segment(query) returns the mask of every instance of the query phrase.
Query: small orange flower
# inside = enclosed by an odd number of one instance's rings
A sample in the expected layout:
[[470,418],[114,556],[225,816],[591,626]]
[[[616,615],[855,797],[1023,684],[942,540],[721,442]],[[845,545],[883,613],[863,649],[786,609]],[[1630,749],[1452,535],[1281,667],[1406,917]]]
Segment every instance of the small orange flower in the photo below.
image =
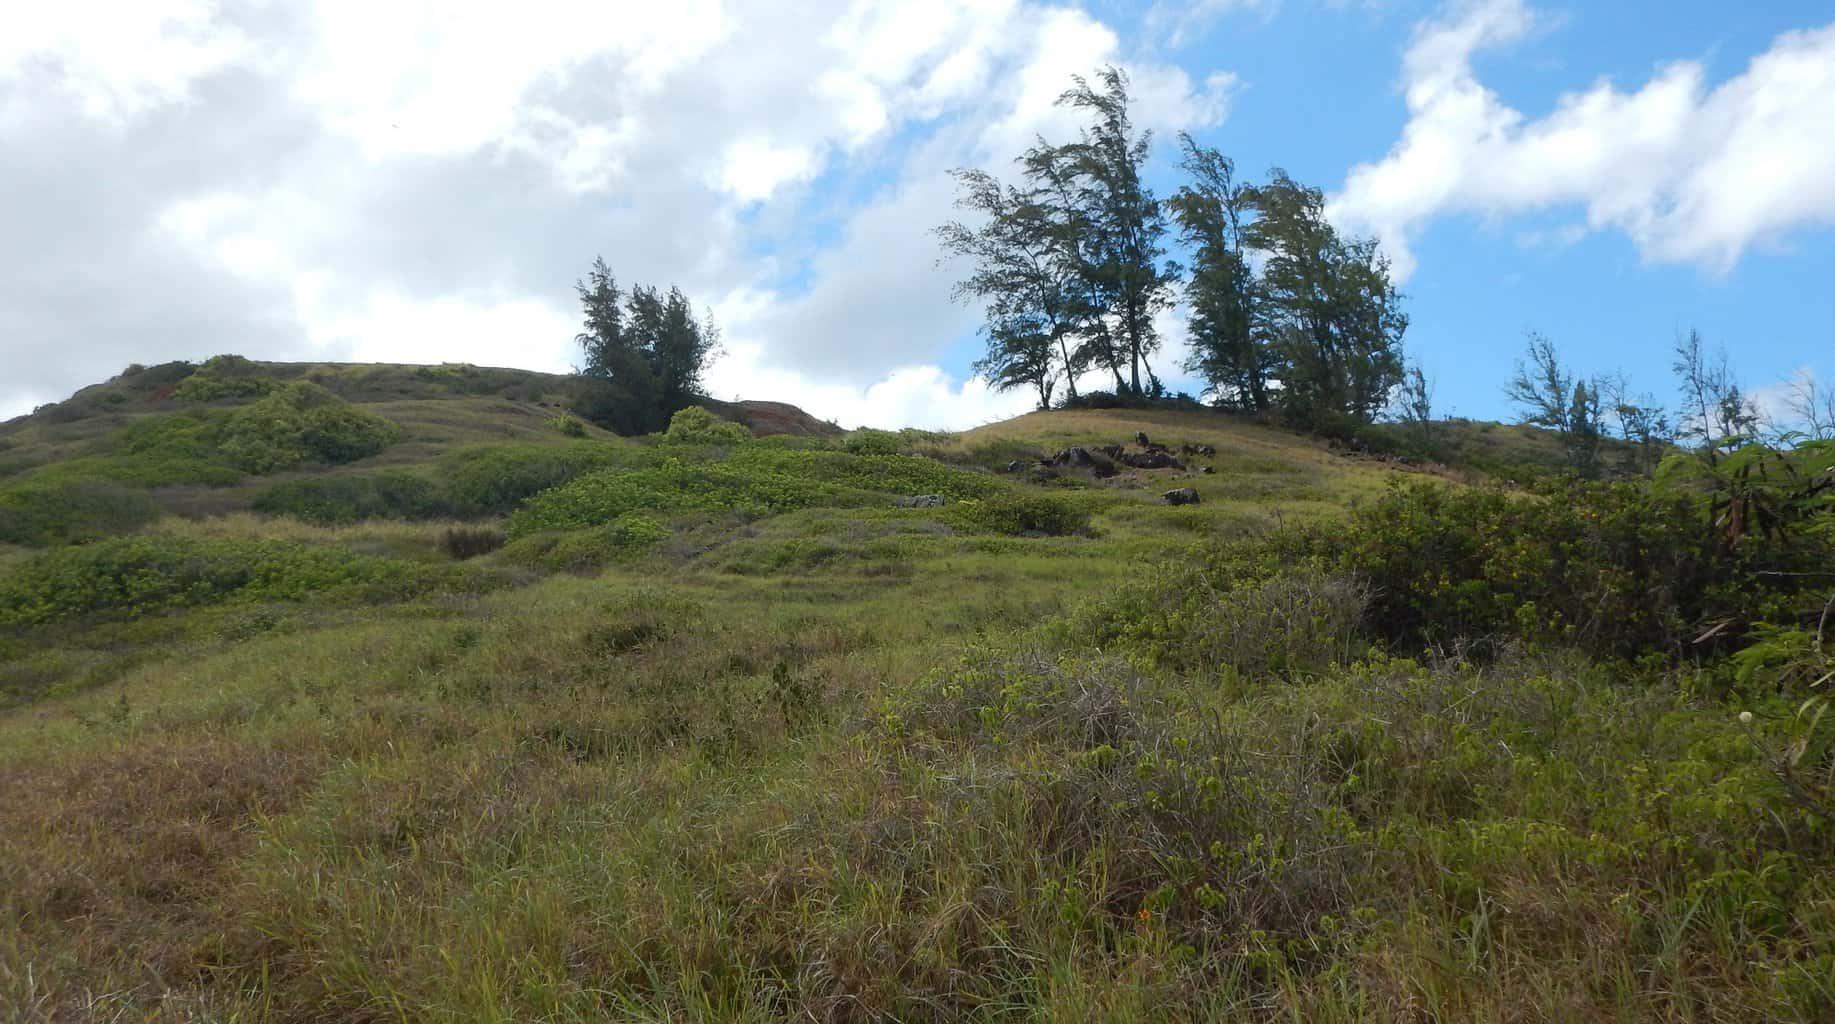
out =
[[1143,906],[1138,912],[1138,919],[1143,922],[1149,921],[1152,915],[1151,911]]

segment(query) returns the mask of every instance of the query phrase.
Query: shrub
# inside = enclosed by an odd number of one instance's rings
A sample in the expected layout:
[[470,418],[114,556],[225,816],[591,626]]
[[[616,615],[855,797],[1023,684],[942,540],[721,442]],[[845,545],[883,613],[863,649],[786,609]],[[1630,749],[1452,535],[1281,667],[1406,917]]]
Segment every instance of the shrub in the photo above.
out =
[[386,419],[362,411],[330,394],[317,384],[294,382],[258,401],[231,411],[216,433],[216,444],[234,465],[251,473],[265,473],[313,462],[340,464],[375,455],[400,437],[400,428]]
[[1059,536],[1089,532],[1090,512],[1062,499],[1021,494],[1003,494],[983,498],[966,500],[947,507],[944,513],[945,520],[961,528],[1011,535],[1036,535]]
[[191,402],[209,402],[227,399],[243,399],[258,398],[275,392],[282,386],[280,382],[262,374],[261,365],[240,356],[227,354],[213,357],[180,381],[172,393],[172,397]]
[[586,425],[581,419],[569,414],[561,414],[548,420],[548,425],[563,435],[574,438],[584,438],[587,434]]
[[564,447],[524,445],[481,446],[462,449],[441,458],[437,474],[456,513],[468,516],[485,516],[507,514],[533,495],[565,483],[589,471],[649,457],[646,452],[611,445],[586,443]]
[[612,522],[593,529],[538,533],[518,539],[505,548],[504,560],[548,571],[579,572],[629,560],[670,536],[669,529],[650,517],[638,514],[626,514]]
[[678,410],[671,418],[663,439],[668,443],[684,445],[713,445],[734,446],[753,440],[750,431],[742,425],[722,419],[699,405]]
[[391,472],[364,476],[339,476],[283,482],[269,487],[254,498],[254,510],[271,515],[283,515],[318,524],[350,523],[368,519],[432,519],[453,515],[453,507],[438,483],[428,478],[405,472]]
[[463,560],[487,554],[500,548],[505,544],[506,538],[502,531],[487,527],[449,527],[441,534],[440,547],[443,552],[455,560]]
[[150,496],[110,480],[89,477],[61,476],[42,478],[30,477],[0,486],[0,542],[38,546],[84,541],[134,529],[157,518],[160,510]]
[[405,590],[416,582],[417,568],[402,561],[282,542],[207,541],[173,537],[130,537],[53,550],[36,556],[0,582],[0,625],[45,623],[100,612],[144,613],[167,608],[211,603],[239,596],[276,600],[299,600],[316,593],[363,584]]

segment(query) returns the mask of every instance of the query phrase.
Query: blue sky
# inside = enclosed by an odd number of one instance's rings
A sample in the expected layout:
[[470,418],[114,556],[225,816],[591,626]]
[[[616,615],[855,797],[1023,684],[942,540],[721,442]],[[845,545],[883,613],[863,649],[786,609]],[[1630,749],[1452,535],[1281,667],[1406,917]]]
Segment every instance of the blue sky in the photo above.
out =
[[[1728,270],[1647,259],[1622,231],[1591,231],[1572,241],[1548,236],[1585,220],[1580,204],[1565,202],[1540,211],[1491,216],[1456,212],[1430,221],[1414,247],[1417,266],[1405,285],[1412,322],[1406,348],[1436,379],[1442,408],[1484,418],[1510,417],[1500,389],[1527,330],[1544,332],[1582,373],[1628,372],[1638,386],[1670,399],[1669,359],[1677,332],[1697,326],[1711,342],[1724,343],[1745,381],[1761,388],[1806,367],[1827,381],[1835,371],[1835,233],[1812,224],[1763,240]],[[1396,2],[1369,5],[1253,4],[1214,14],[1177,47],[1151,37],[1144,17],[1128,18],[1137,46],[1155,46],[1196,75],[1224,67],[1240,77],[1227,120],[1194,134],[1236,158],[1242,171],[1257,177],[1274,165],[1329,192],[1340,188],[1351,166],[1378,159],[1394,145],[1409,117],[1397,64],[1421,23],[1448,13],[1447,4]],[[1561,98],[1607,80],[1628,92],[1645,85],[1660,66],[1687,59],[1703,65],[1709,89],[1739,74],[1782,33],[1829,24],[1835,12],[1825,3],[1785,2],[1745,5],[1679,0],[1673,3],[1551,4],[1536,7],[1542,20],[1526,39],[1476,60],[1477,74],[1504,102],[1532,118],[1545,116]],[[1176,171],[1165,168],[1161,191],[1176,187]],[[1828,130],[1835,133],[1835,108],[1828,108]]]
[[[940,267],[929,229],[952,214],[948,168],[972,164],[1000,171],[1038,133],[1065,138],[1075,118],[1050,102],[1075,73],[1118,62],[1133,78],[1138,123],[1155,129],[1167,158],[1179,129],[1223,150],[1253,179],[1274,164],[1325,190],[1340,228],[1381,238],[1409,297],[1408,352],[1437,380],[1439,407],[1468,416],[1508,417],[1500,392],[1527,329],[1547,333],[1581,372],[1628,371],[1637,385],[1668,399],[1668,347],[1690,326],[1727,347],[1747,385],[1764,389],[1799,371],[1835,379],[1835,12],[1824,2],[1562,4],[1537,0],[928,0],[683,0],[667,5],[611,0],[309,0],[281,6],[252,0],[69,0],[8,12],[0,42],[0,380],[0,417],[22,412],[136,363],[234,352],[262,358],[481,363],[565,371],[575,359],[573,280],[601,253],[624,282],[677,283],[719,317],[728,350],[708,381],[717,396],[787,399],[847,425],[963,427],[1023,411],[1031,398],[969,380],[977,312],[949,301],[956,268]],[[1172,315],[1159,369],[1178,386],[1182,319]],[[1163,194],[1178,184],[1164,158],[1153,170]]]

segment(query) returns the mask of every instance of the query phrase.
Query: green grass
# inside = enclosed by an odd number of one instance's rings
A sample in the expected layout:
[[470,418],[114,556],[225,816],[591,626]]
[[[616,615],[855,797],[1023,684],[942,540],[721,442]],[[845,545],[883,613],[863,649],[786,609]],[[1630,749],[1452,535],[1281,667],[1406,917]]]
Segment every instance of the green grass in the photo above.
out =
[[[862,434],[836,443],[569,439],[534,415],[482,413],[513,401],[464,391],[479,379],[461,370],[387,374],[326,370],[354,395],[450,386],[368,405],[402,426],[404,439],[364,463],[283,478],[291,515],[158,519],[130,538],[45,551],[0,547],[0,594],[28,592],[74,611],[0,629],[0,999],[23,1020],[1522,1020],[1820,1020],[1835,1006],[1835,853],[1829,828],[1789,804],[1757,745],[1786,735],[1794,700],[1754,693],[1750,728],[1674,668],[1595,663],[1555,645],[1515,645],[1484,662],[1374,652],[1359,612],[1371,599],[1323,570],[1187,591],[1175,657],[1112,622],[1141,591],[1228,564],[1215,554],[1282,526],[1343,521],[1347,506],[1379,507],[1394,468],[1343,458],[1306,439],[1206,415],[1130,411],[1039,414],[959,436]],[[1129,439],[1139,429],[1166,443],[1215,444],[1214,473],[1039,487],[996,472],[1022,453]],[[364,507],[397,472],[472,496],[466,515],[517,534],[504,548],[455,564],[440,549],[451,521],[297,516],[308,496]],[[144,600],[128,584],[148,557],[162,570]],[[944,508],[893,508],[890,497],[946,495]],[[1203,503],[1173,509],[1160,491],[1195,486]]]

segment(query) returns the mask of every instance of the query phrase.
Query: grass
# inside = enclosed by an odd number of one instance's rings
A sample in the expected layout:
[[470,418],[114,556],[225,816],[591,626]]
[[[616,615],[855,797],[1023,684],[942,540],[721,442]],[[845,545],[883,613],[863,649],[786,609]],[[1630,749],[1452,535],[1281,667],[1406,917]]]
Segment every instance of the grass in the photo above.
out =
[[[1364,594],[1294,581],[1219,609],[1198,655],[1140,658],[1098,627],[1108,600],[1195,544],[1231,543],[1285,523],[1329,520],[1383,492],[1395,468],[1343,458],[1308,440],[1204,415],[1119,411],[1040,414],[958,436],[866,438],[852,463],[786,443],[736,464],[847,489],[847,501],[649,503],[644,519],[552,524],[454,564],[442,539],[492,524],[394,520],[326,525],[242,513],[145,525],[143,541],[235,547],[269,543],[434,572],[484,573],[494,585],[392,593],[374,602],[256,598],[0,631],[0,1004],[21,1020],[1220,1020],[1824,1020],[1835,1005],[1835,875],[1829,834],[1789,812],[1749,738],[1723,705],[1691,697],[1675,678],[1522,647],[1484,664],[1373,654],[1350,623]],[[1215,444],[1214,474],[1041,488],[989,471],[1055,445],[1127,441],[1139,429],[1163,443]],[[1017,495],[1088,517],[1087,527],[1034,537],[943,509],[893,508],[860,474],[902,455],[944,459],[894,483],[953,481],[980,497]],[[407,436],[361,469],[427,472],[495,428],[464,424],[469,395],[384,412]],[[627,483],[662,453],[621,442],[611,470]],[[536,433],[501,438],[559,451],[577,443],[529,416]],[[1157,498],[1170,485],[1197,487],[1203,503],[1174,509]],[[0,547],[0,573],[15,576],[36,554]]]

